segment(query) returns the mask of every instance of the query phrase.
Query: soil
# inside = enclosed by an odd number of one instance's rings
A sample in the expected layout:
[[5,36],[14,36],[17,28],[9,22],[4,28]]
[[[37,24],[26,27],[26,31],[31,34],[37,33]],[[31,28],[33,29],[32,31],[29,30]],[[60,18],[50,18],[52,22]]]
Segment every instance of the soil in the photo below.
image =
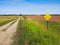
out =
[[[60,16],[56,16],[58,15],[54,16],[51,16],[51,17],[50,21],[59,22],[60,22]],[[31,18],[34,19],[35,18],[36,19],[45,20],[44,16],[27,16],[27,18]]]

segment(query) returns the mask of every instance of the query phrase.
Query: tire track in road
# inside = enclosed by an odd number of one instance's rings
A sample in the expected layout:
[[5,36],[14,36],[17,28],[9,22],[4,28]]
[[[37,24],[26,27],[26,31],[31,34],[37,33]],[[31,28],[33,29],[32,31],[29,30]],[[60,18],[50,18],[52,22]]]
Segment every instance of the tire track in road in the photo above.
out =
[[10,26],[15,20],[11,22],[0,27],[0,32]]
[[1,32],[0,37],[0,45],[10,45],[13,41],[11,38],[13,37],[16,31],[18,23],[20,19],[20,17],[16,22],[9,27],[6,31]]

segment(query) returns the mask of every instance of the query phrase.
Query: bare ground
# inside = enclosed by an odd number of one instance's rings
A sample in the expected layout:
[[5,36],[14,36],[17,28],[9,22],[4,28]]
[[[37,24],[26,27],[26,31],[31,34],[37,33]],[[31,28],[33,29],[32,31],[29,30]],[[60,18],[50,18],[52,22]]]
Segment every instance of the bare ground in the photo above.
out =
[[11,39],[13,37],[15,32],[16,32],[17,26],[20,19],[20,17],[15,23],[10,26],[7,30],[0,33],[0,45],[12,45],[10,44],[14,41]]
[[11,22],[2,26],[0,26],[0,32],[10,26],[15,20]]
[[[60,16],[51,16],[51,19],[48,21],[59,22],[60,22]],[[44,16],[39,16],[35,15],[37,16],[27,16],[27,18],[37,19],[44,20],[45,20]]]

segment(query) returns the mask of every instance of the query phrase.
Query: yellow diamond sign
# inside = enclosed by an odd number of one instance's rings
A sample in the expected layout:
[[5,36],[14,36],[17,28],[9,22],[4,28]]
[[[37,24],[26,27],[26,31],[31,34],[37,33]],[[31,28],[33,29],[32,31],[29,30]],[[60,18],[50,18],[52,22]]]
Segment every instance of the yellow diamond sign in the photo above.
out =
[[44,17],[47,21],[48,20],[51,18],[51,15],[48,13],[46,13]]

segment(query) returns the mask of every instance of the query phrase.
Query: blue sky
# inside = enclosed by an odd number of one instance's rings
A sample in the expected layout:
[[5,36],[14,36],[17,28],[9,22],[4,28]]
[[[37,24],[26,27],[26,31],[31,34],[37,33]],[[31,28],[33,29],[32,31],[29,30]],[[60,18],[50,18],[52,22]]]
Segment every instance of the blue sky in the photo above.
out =
[[0,14],[21,14],[19,13],[24,14],[43,14],[47,13],[56,14],[60,14],[60,0],[0,0]]

